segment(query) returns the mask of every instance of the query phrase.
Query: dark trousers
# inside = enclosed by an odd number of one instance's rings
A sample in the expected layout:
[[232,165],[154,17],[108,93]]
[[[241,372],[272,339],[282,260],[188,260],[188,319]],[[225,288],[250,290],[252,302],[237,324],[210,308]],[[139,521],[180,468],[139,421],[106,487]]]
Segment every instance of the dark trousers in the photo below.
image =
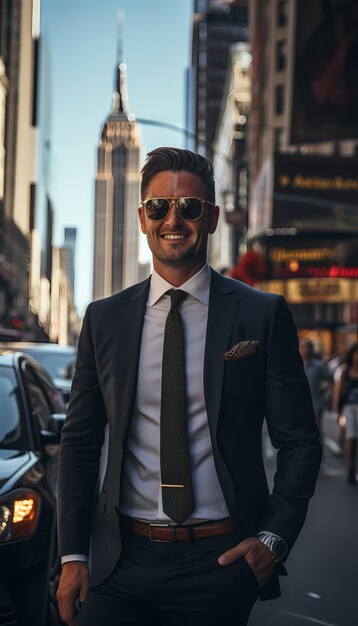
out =
[[245,560],[241,559],[229,566],[220,566],[217,561],[218,556],[238,543],[233,535],[179,542],[153,542],[146,538],[132,534],[128,529],[123,528],[123,547],[121,556],[117,567],[106,581],[96,587],[90,589],[76,621],[76,626],[113,626],[117,625],[148,626],[245,626],[258,595],[259,589],[256,577]]

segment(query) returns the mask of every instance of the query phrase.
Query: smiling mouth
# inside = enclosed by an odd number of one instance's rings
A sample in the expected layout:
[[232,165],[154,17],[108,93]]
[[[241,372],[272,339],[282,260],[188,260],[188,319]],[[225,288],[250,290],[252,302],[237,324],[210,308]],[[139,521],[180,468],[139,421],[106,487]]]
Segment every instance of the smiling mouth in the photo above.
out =
[[179,240],[184,239],[188,236],[184,234],[163,234],[165,235],[161,235],[161,237],[167,240]]

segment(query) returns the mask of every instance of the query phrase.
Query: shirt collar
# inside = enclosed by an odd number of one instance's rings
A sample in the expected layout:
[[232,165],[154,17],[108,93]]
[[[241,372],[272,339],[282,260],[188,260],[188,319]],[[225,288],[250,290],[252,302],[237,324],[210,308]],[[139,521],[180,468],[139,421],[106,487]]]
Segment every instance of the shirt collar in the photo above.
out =
[[[199,271],[180,287],[180,288],[199,301],[208,306],[209,302],[209,297],[211,276],[211,272],[208,263],[206,263]],[[163,278],[153,269],[149,293],[148,302],[149,306],[152,306],[170,289],[176,288]]]

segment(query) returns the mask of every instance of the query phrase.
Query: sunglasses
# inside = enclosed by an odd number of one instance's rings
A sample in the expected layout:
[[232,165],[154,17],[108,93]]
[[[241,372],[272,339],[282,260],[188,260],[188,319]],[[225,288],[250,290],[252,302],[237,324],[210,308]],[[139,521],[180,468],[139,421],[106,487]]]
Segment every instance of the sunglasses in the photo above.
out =
[[152,198],[142,202],[142,205],[145,209],[148,218],[155,221],[163,221],[168,215],[170,211],[172,203],[174,203],[179,214],[185,221],[195,221],[201,218],[204,204],[215,206],[212,202],[198,198],[192,197],[182,197],[177,199],[165,198]]

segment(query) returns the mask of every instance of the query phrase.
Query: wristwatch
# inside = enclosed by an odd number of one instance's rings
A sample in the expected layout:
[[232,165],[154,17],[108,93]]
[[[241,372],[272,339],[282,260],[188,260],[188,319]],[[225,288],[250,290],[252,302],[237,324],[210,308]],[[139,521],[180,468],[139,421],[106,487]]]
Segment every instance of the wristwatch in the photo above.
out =
[[288,545],[286,541],[277,535],[266,531],[258,532],[257,538],[265,545],[269,548],[272,553],[273,559],[277,562],[282,562],[286,558],[288,551]]

